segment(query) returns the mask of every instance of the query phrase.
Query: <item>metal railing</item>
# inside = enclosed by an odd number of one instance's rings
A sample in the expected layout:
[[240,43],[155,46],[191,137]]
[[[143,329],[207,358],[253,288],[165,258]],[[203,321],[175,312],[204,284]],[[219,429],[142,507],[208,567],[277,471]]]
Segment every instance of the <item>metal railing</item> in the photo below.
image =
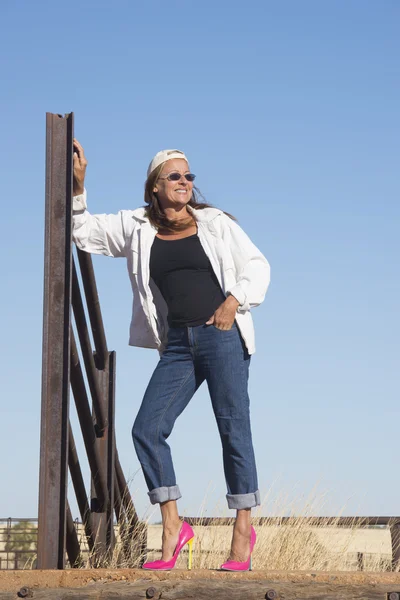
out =
[[[81,561],[79,544],[67,497],[67,479],[69,470],[89,547],[101,564],[101,558],[110,553],[114,544],[114,515],[120,525],[131,532],[143,544],[143,535],[119,460],[116,448],[114,420],[116,354],[108,351],[91,257],[88,253],[77,250],[78,263],[85,294],[81,293],[77,270],[72,251],[73,131],[73,113],[64,116],[47,113],[46,126],[46,197],[42,390],[37,567],[41,569],[64,569],[67,555],[71,566],[79,566]],[[90,503],[87,495],[69,417],[70,387],[74,399],[91,474],[91,494]],[[85,312],[83,296],[85,301],[95,348],[93,353]],[[77,346],[79,341],[89,392],[87,388]],[[72,327],[71,306],[74,314],[77,338]]]
[[0,518],[0,570],[31,568],[35,566],[37,550],[37,519],[19,518]]

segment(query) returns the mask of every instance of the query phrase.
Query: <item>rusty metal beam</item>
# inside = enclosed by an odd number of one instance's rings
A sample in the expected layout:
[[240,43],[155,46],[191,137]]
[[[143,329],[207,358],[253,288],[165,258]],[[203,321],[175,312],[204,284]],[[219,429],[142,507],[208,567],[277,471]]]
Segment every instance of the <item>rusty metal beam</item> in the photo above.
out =
[[72,285],[72,304],[75,320],[77,330],[88,382],[91,394],[98,432],[101,434],[107,425],[107,417],[104,410],[102,398],[102,392],[99,385],[98,374],[93,355],[82,298],[79,286],[78,278],[74,261],[73,262]]
[[71,299],[71,267],[72,253],[71,230],[73,169],[72,164],[73,114],[63,116],[46,113],[46,183],[44,289],[41,426],[40,453],[39,498],[38,569],[63,569],[65,564],[66,528],[65,522],[66,508],[69,390]]
[[101,313],[97,287],[95,279],[92,260],[90,254],[77,249],[77,254],[80,267],[88,312],[91,325],[96,354],[95,359],[96,365],[99,370],[105,370],[108,358],[108,352],[103,322]]
[[80,550],[80,546],[77,534],[68,501],[67,500],[66,517],[66,550],[71,567],[78,568],[83,567],[83,561]]
[[118,483],[115,476],[114,477],[114,510],[116,518],[118,523],[121,523],[125,521],[125,516],[121,502],[121,497],[119,491]]
[[101,457],[98,450],[97,439],[93,422],[88,398],[73,331],[71,330],[70,338],[71,348],[71,385],[86,451],[98,501],[98,511],[101,512],[105,511],[109,500],[105,475]]
[[69,442],[68,463],[76,498],[89,547],[91,551],[94,547],[94,535],[91,520],[91,515],[83,478],[77,453],[75,442],[72,431],[71,424],[69,427]]
[[[115,353],[108,352],[91,257],[86,253],[77,251],[87,306],[95,347],[93,355],[79,283],[72,256],[73,114],[62,116],[48,113],[46,119],[46,207],[42,394],[39,498],[38,569],[65,569],[65,557],[67,552],[72,566],[79,563],[79,545],[67,499],[67,478],[69,465],[75,492],[90,547],[95,547],[97,543],[94,530],[97,525],[105,554],[111,550],[114,542],[113,516],[129,522],[132,534],[138,520],[120,464],[116,455],[114,413],[115,409]],[[69,420],[69,392],[71,384],[93,481],[92,504],[89,508],[81,471]],[[91,409],[71,323],[71,296],[73,300],[74,314],[93,403],[93,416]]]
[[107,390],[108,392],[108,419],[109,423],[107,439],[107,481],[109,497],[109,503],[107,509],[107,532],[106,536],[108,548],[113,548],[115,543],[114,522],[114,505],[115,471],[114,467],[115,463],[115,398],[116,376],[116,353],[113,351],[109,353]]
[[[106,511],[97,511],[93,512],[93,525],[96,532],[96,544],[97,558],[100,559],[110,551],[114,545],[115,541],[113,522],[114,516],[114,484],[115,472],[114,468],[115,442],[114,422],[115,388],[115,352],[111,352],[106,363],[106,369],[98,372],[99,380],[102,390],[103,409],[107,416],[109,425],[101,438],[97,438],[97,446],[103,471],[103,475],[106,479],[109,498]],[[96,506],[95,490],[92,489],[92,508]],[[95,421],[95,415],[93,415]]]

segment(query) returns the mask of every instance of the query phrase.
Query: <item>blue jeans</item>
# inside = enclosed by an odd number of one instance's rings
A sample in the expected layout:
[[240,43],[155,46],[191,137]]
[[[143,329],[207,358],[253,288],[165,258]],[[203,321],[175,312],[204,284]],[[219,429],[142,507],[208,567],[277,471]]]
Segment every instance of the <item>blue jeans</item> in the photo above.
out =
[[226,331],[220,330],[213,325],[203,325],[191,327],[169,328],[167,346],[150,380],[132,430],[134,446],[144,474],[152,504],[178,499],[182,496],[177,485],[169,446],[167,441],[177,418],[183,411],[201,384],[206,379],[223,447],[224,470],[228,492],[227,499],[229,508],[236,509],[250,508],[260,504],[260,498],[250,424],[248,381],[250,358],[235,322],[232,328]]

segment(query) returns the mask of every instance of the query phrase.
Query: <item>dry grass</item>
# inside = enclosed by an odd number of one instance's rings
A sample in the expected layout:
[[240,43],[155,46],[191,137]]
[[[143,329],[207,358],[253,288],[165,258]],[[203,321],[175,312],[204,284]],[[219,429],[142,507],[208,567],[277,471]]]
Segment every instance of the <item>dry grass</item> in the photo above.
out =
[[107,568],[111,569],[124,568],[140,568],[143,563],[146,559],[147,551],[147,531],[149,518],[138,522],[135,510],[131,503],[130,508],[125,511],[125,522],[116,524],[114,528],[115,540],[114,546],[110,552],[104,552],[102,548],[96,545],[92,550],[89,550],[83,530],[80,541],[81,549],[85,550],[86,559],[83,568]]
[[[350,518],[346,528],[338,527],[338,521],[345,511],[344,506],[337,515],[322,525],[318,523],[315,516],[334,512],[326,508],[326,495],[314,488],[306,499],[303,495],[290,501],[289,494],[280,493],[274,496],[272,485],[259,508],[253,511],[252,521],[257,533],[257,540],[253,557],[253,567],[257,569],[292,571],[296,570],[351,571],[358,570],[360,557],[358,553],[362,552],[363,570],[377,572],[390,571],[392,558],[388,528],[380,528],[372,543],[373,531],[365,526],[365,519]],[[151,526],[150,522],[158,511],[158,507],[151,507],[152,512],[134,526],[133,515],[128,512],[126,524],[115,526],[115,544],[112,551],[105,554],[98,545],[90,552],[82,526],[78,532],[82,553],[81,568],[139,568],[145,560],[154,560],[160,558],[161,538],[161,527]],[[221,525],[205,526],[207,500],[206,495],[199,510],[199,516],[194,526],[195,536],[193,547],[193,569],[217,569],[229,556],[234,518],[226,518]],[[187,545],[178,559],[177,568],[186,568],[188,551]],[[213,510],[213,514],[223,514],[226,509],[224,502]],[[34,568],[36,556],[32,555],[24,568]],[[400,564],[395,571],[400,572]],[[291,517],[285,522],[284,517]]]
[[[348,528],[338,527],[338,521],[344,511],[344,507],[336,517],[329,519],[328,523],[321,525],[315,515],[325,514],[325,494],[319,493],[315,487],[307,498],[301,497],[290,501],[287,495],[280,494],[274,497],[271,488],[258,509],[253,511],[252,521],[257,533],[257,539],[253,559],[253,567],[257,569],[280,570],[288,571],[295,570],[311,570],[340,571],[357,570],[359,557],[354,548],[356,539],[360,532],[365,530],[365,519],[349,518]],[[227,519],[225,525],[207,527],[201,526],[205,518],[199,517],[194,547],[193,568],[216,569],[229,555],[234,518]],[[363,555],[363,569],[370,571],[384,571],[391,570],[391,554],[384,548],[376,553]],[[284,521],[283,517],[290,517],[290,521]],[[182,557],[181,563],[182,567],[186,559]],[[269,513],[269,517],[262,516]]]
[[[281,570],[299,570],[349,571],[358,569],[358,557],[355,549],[355,539],[364,528],[365,521],[355,518],[349,519],[348,528],[338,527],[338,520],[343,512],[329,520],[328,524],[321,525],[316,522],[315,515],[323,514],[325,495],[312,492],[308,499],[300,498],[294,501],[289,501],[281,495],[272,499],[272,490],[270,490],[259,509],[253,512],[253,523],[257,533],[257,543],[254,551],[253,564],[255,569]],[[148,519],[137,528],[118,527],[114,551],[108,556],[98,557],[95,552],[90,555],[87,566],[97,565],[112,568],[138,568],[144,559],[151,560],[159,558],[161,527],[158,536],[149,541],[149,546],[146,557],[145,544],[145,527],[148,523]],[[227,518],[223,525],[203,526],[205,515],[200,515],[194,527],[196,536],[193,546],[193,569],[216,569],[228,558],[234,518]],[[363,555],[363,569],[369,571],[391,571],[391,555],[386,547],[373,553]],[[187,561],[187,546],[179,558],[177,568],[185,568]],[[290,520],[285,522],[275,515],[290,516]],[[270,514],[269,518],[264,517],[261,524],[258,519],[264,514]]]
[[[313,518],[305,518],[295,517],[288,523],[277,525],[272,525],[264,521],[260,526],[254,523],[257,533],[257,543],[254,551],[253,566],[257,569],[280,570],[288,571],[301,570],[345,571],[358,569],[357,554],[350,551],[351,544],[360,528],[359,524],[355,522],[352,527],[345,531],[341,528],[341,533],[344,539],[340,549],[329,545],[329,536],[337,531],[334,518],[326,528],[316,524]],[[196,535],[194,549],[193,568],[206,569],[216,569],[229,556],[232,520],[231,525],[207,527],[195,527]],[[391,569],[391,555],[387,553],[376,553],[363,556],[363,569],[370,571],[386,571]],[[186,559],[183,555],[178,566],[185,566]]]

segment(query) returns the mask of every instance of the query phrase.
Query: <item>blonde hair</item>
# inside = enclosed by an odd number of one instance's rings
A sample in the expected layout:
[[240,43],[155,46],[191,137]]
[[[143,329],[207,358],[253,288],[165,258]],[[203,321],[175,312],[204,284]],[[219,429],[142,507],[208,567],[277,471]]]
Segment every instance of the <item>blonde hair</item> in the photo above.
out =
[[[150,174],[145,183],[144,201],[147,205],[145,208],[145,214],[153,226],[159,229],[168,230],[172,232],[176,232],[183,231],[194,224],[194,218],[191,214],[187,219],[177,221],[168,219],[163,211],[158,199],[157,194],[153,191],[165,163],[162,163]],[[200,210],[206,208],[212,208],[213,206],[204,202],[199,202],[199,199],[203,197],[199,189],[193,185],[192,196],[188,203],[189,206],[195,210]],[[235,217],[225,212],[226,215],[236,221]]]

